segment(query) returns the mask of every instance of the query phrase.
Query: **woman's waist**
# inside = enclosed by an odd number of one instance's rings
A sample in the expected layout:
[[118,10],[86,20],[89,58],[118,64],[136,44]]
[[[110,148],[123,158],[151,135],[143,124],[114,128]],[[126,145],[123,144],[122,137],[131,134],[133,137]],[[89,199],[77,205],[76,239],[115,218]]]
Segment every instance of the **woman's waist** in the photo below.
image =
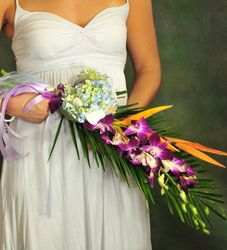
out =
[[32,74],[38,74],[41,72],[47,72],[56,70],[60,70],[69,68],[94,67],[101,65],[121,69],[119,70],[123,71],[125,66],[126,60],[124,57],[120,57],[117,55],[94,54],[93,54],[88,55],[68,55],[64,57],[61,56],[52,58],[26,58],[26,60],[21,59],[17,59],[17,70],[21,72]]
[[[86,68],[92,68],[96,70],[101,74],[105,74],[110,77],[112,78],[112,85],[113,89],[117,90],[117,91],[126,89],[126,82],[125,78],[124,71],[122,68],[114,66],[98,64],[86,64],[88,65],[83,65],[65,68],[54,69],[52,70],[48,70],[41,72],[34,73],[34,76],[35,75],[42,79],[47,83],[53,86],[57,86],[61,83],[62,84],[72,84],[77,80],[78,76],[83,69]],[[24,71],[26,72],[24,73],[30,73],[28,72]]]

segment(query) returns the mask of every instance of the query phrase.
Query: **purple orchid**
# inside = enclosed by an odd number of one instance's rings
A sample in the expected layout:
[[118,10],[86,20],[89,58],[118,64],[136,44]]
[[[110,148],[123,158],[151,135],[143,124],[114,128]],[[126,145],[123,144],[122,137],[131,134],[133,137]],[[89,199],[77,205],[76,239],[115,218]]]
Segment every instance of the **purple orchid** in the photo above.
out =
[[143,161],[140,163],[144,164],[142,163],[148,164],[146,165],[150,168],[149,169],[146,174],[146,178],[147,177],[151,187],[155,186],[154,185],[154,174],[156,171],[160,169],[160,165],[159,161],[155,160],[152,156],[146,153],[145,154],[145,158],[143,163]]
[[186,162],[187,167],[186,171],[187,171],[188,176],[192,176],[197,174],[197,172],[193,169],[190,167],[189,166]]
[[154,185],[154,175],[153,171],[150,171],[147,175],[146,173],[146,177],[147,177],[151,187],[155,186]]
[[129,141],[127,145],[122,143],[119,144],[118,147],[119,145],[121,156],[126,150],[128,153],[126,157],[128,158],[131,154],[135,153],[134,152],[138,154],[138,150],[140,151],[138,147],[139,143],[140,145],[140,140],[137,138],[133,136],[132,136]]
[[130,141],[119,133],[117,131],[116,133],[112,139],[111,141],[108,136],[104,135],[101,135],[101,138],[106,141],[107,144],[109,144],[118,146],[120,144],[128,145],[128,141]]
[[182,159],[179,159],[174,157],[172,161],[174,163],[181,167],[183,170],[184,168],[186,173],[187,171],[188,176],[196,175],[197,173],[195,170],[188,166],[190,165],[184,161],[186,160]]
[[47,92],[44,92],[43,95],[45,98],[50,99],[49,105],[51,114],[52,114],[58,109],[58,105],[62,103],[62,92],[64,92],[64,85],[60,84],[57,88],[51,86],[46,88]]
[[144,117],[143,116],[139,122],[136,121],[138,120],[133,120],[131,121],[132,125],[127,128],[124,133],[125,135],[129,135],[137,133],[138,138],[140,139],[143,145],[147,142],[148,137],[147,133],[153,134],[154,133],[155,133],[149,126],[146,121]]
[[62,99],[61,99],[62,97],[61,92],[59,92],[53,95],[52,96],[52,97],[49,103],[50,111],[52,115],[58,108],[58,105],[62,103]]
[[179,178],[182,175],[186,174],[186,169],[187,167],[184,161],[183,162],[180,160],[174,157],[171,162],[171,160],[162,160],[162,163],[165,171],[167,172],[171,171],[175,176]]
[[108,136],[104,135],[101,135],[101,137],[104,141],[105,139],[106,144],[111,145],[113,145],[111,140],[110,140]]
[[179,159],[175,157],[171,160],[173,161],[162,161],[162,162],[164,166],[165,171],[168,172],[169,170],[175,175],[179,178],[179,176],[180,176],[186,173],[188,174],[188,176],[196,175],[198,173],[195,170],[190,167],[188,163],[186,163],[184,159]]
[[159,165],[160,165],[159,161],[155,160],[154,157],[147,153],[143,151],[141,153],[136,155],[135,153],[130,155],[132,159],[133,160],[129,160],[134,164],[137,165],[142,164],[143,166],[147,166],[151,169],[155,169],[155,172],[158,168],[159,170]]
[[134,165],[138,165],[143,164],[141,165],[146,166],[145,160],[143,159],[145,159],[145,155],[144,152],[139,153],[141,154],[135,154],[135,153],[130,155],[131,158],[130,163],[131,161]]
[[140,150],[138,152],[140,151],[140,153],[136,154],[136,152],[135,152],[132,154],[130,156],[132,160],[130,160],[133,164],[137,165],[142,164],[145,168],[146,166],[146,177],[147,177],[150,184],[153,188],[154,182],[154,173],[155,171],[160,169],[160,165],[159,161],[155,160],[151,155],[145,152]]
[[152,134],[149,140],[150,145],[145,145],[141,147],[141,151],[142,150],[146,151],[152,155],[157,161],[158,157],[163,160],[168,160],[173,158],[174,157],[173,153],[167,150],[164,151],[168,144],[168,142],[165,142],[161,144],[160,136],[156,133]]
[[193,188],[195,184],[198,184],[198,181],[194,179],[187,177],[180,176],[180,180],[182,185],[182,187],[187,195],[188,193],[188,188]]
[[108,130],[109,131],[114,134],[115,133],[114,129],[109,125],[113,124],[114,120],[114,116],[111,114],[106,116],[102,119],[100,119],[96,125],[93,125],[86,121],[84,123],[84,127],[89,130],[92,131],[96,129],[99,129],[100,130],[100,134],[108,134]]
[[65,85],[61,84],[59,85],[58,86],[58,90],[60,90],[63,94],[65,92],[64,87],[64,86]]
[[[147,165],[149,168],[147,172],[146,170],[146,177],[147,177],[149,182],[152,188],[154,185],[154,173],[158,170],[160,169],[160,165],[158,161],[155,160],[152,156],[148,155],[147,154],[148,158],[146,156]],[[153,158],[152,160],[150,159]]]

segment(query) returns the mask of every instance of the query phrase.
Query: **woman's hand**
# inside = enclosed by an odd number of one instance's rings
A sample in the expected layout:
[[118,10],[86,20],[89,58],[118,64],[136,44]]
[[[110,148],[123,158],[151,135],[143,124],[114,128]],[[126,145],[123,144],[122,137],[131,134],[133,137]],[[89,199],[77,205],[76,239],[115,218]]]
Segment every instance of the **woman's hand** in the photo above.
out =
[[31,93],[26,93],[13,97],[11,97],[8,102],[6,109],[6,114],[13,116],[19,117],[29,122],[39,124],[46,120],[49,115],[49,100],[47,99],[42,101],[38,103],[34,106],[31,109],[28,113],[22,111],[26,104],[37,96],[39,94]]

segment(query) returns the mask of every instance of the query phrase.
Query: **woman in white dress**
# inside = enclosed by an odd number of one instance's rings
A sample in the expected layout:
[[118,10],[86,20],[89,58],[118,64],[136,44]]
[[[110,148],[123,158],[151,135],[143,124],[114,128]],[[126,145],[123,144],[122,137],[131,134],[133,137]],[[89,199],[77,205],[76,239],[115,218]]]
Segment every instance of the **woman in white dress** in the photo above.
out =
[[[30,136],[26,141],[11,140],[18,151],[23,154],[30,152],[27,157],[9,162],[4,162],[3,166],[0,193],[0,250],[16,249],[39,250],[65,249],[98,250],[146,250],[151,249],[149,224],[149,217],[146,212],[143,194],[139,192],[134,182],[130,179],[131,189],[124,183],[121,178],[117,178],[107,163],[106,172],[96,166],[94,159],[91,159],[92,166],[90,170],[85,159],[78,160],[75,152],[67,122],[65,120],[50,163],[47,163],[49,151],[59,120],[58,115],[49,115],[48,100],[43,101],[36,105],[27,113],[21,112],[26,103],[35,97],[33,92],[10,98],[7,108],[7,114],[17,117],[10,126],[19,134]],[[151,0],[14,0],[0,0],[0,25],[5,34],[12,39],[12,48],[15,54],[18,71],[36,75],[53,85],[61,83],[73,83],[76,77],[83,67],[92,67],[113,78],[113,86],[115,90],[122,90],[126,89],[124,74],[124,69],[126,58],[126,45],[132,59],[135,72],[135,79],[128,103],[134,103],[139,102],[139,106],[147,106],[155,96],[160,84],[160,65],[152,15]]]

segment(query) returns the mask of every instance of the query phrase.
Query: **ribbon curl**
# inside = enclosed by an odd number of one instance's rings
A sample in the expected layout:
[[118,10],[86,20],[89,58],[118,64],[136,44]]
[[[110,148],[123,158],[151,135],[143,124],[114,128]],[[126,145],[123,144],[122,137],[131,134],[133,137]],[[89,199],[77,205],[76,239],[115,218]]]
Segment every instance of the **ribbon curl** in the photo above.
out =
[[6,121],[4,120],[6,108],[10,97],[19,95],[20,94],[28,92],[31,92],[39,94],[39,95],[26,104],[24,108],[23,107],[23,112],[29,112],[29,111],[33,106],[42,101],[45,99],[51,99],[52,97],[53,96],[46,94],[49,93],[46,89],[49,85],[45,83],[25,83],[15,86],[11,91],[7,93],[3,93],[0,95],[0,99],[5,98],[3,103],[2,106],[2,110],[1,112],[2,114],[0,118],[0,150],[3,156],[7,161],[12,161],[10,160],[22,158],[28,155],[29,153],[23,156],[18,152],[16,150],[10,142],[8,134],[9,134],[18,139],[26,139],[27,137],[28,136],[23,136],[18,134],[10,128]]

